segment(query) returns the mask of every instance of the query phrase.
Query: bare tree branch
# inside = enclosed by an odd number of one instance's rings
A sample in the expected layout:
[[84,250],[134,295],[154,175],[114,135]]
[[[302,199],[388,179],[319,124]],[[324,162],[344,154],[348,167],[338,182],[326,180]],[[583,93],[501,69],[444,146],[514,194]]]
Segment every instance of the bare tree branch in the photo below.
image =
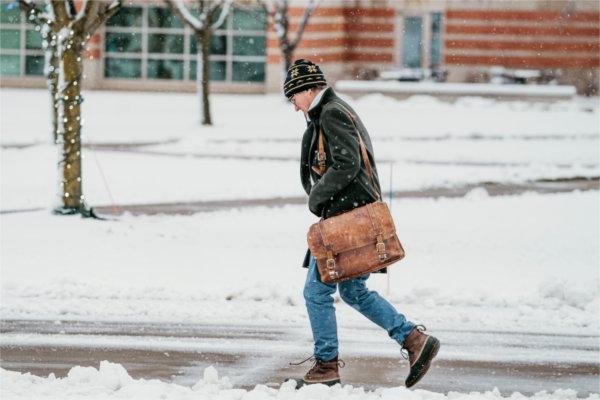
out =
[[164,0],[166,4],[168,4],[173,11],[196,32],[200,31],[204,28],[205,24],[205,20],[201,19],[203,14],[204,13],[200,13],[200,18],[196,18],[189,10],[183,2],[179,0]]
[[303,17],[301,21],[297,32],[296,37],[290,44],[293,49],[297,46],[302,37],[304,31],[308,21],[312,13],[317,6],[321,0],[310,0],[309,4],[305,10]]
[[211,15],[218,9],[221,4],[222,1],[220,0],[218,1],[214,1],[211,4],[209,0],[208,7],[208,14]]
[[213,32],[217,30],[224,22],[229,14],[233,1],[231,0],[224,0],[226,1],[222,1],[218,4],[223,7],[221,7],[221,11],[219,17],[215,23],[211,26],[211,28]]
[[66,26],[72,20],[69,18],[69,14],[67,10],[65,0],[51,0],[51,4],[54,15],[54,20],[57,25],[62,26]]
[[92,14],[95,15],[98,11],[100,8],[102,1],[84,0],[83,6],[81,8],[78,14],[76,19],[79,20],[83,19],[87,16]]
[[301,39],[309,19],[312,13],[322,0],[310,0],[301,20],[294,41],[290,40],[290,31],[289,0],[256,0],[263,8],[266,11],[276,33],[279,42],[279,46],[284,60],[284,69],[287,69],[291,63],[294,51]]
[[99,14],[100,10],[103,5],[103,2],[98,0],[85,0],[85,1],[79,12],[75,18],[75,20],[72,26],[72,30],[79,34],[83,35],[85,31],[86,26],[91,18],[95,18],[95,16]]
[[[201,123],[204,125],[212,125],[212,120],[210,112],[210,54],[211,36],[216,29],[223,24],[229,13],[234,0],[216,0],[213,2],[206,0],[196,0],[196,4],[198,11],[198,18],[191,13],[190,9],[183,0],[163,0],[180,19],[194,31],[194,39],[197,46],[196,78],[201,114]],[[216,22],[211,25],[212,16],[220,7],[219,16]]]
[[204,29],[209,20],[211,15],[221,6],[221,11],[217,20],[211,27],[213,32],[223,24],[227,17],[233,4],[233,0],[225,0],[217,1],[207,8],[204,1],[199,1],[199,18],[195,17],[186,6],[184,2],[180,0],[164,0],[179,17],[190,26],[193,30],[197,32]]
[[288,6],[288,0],[275,0],[271,1],[267,0],[258,0],[259,5],[261,5],[272,22],[281,46],[283,48],[289,47],[288,34],[289,27]]
[[68,11],[70,19],[74,19],[77,14],[77,12],[74,1],[72,0],[68,0]]
[[36,4],[29,0],[19,0],[19,5],[21,10],[27,14],[27,19],[37,25],[51,24],[51,20],[39,9],[38,9]]
[[[94,13],[86,15],[86,23],[84,29],[85,35],[91,35],[103,24],[114,15],[118,12],[122,5],[122,0],[114,0],[109,4],[102,3],[99,9],[91,11]],[[92,3],[101,3],[97,0],[93,0]]]

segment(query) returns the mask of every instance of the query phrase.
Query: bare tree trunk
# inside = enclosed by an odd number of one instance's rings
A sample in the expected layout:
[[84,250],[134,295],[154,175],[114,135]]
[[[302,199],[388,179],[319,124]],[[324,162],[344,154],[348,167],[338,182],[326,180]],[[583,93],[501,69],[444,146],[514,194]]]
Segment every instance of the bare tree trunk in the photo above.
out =
[[293,49],[286,48],[282,50],[284,61],[284,77],[286,76],[287,72],[291,66],[292,64],[293,53]]
[[[210,93],[210,66],[209,62],[211,38],[214,31],[220,27],[225,21],[230,11],[233,0],[197,0],[196,5],[197,5],[198,17],[193,15],[183,1],[168,0],[164,0],[171,8],[193,31],[197,46],[197,63],[196,84],[201,118],[200,119],[202,125],[212,125],[209,97]],[[215,22],[211,22],[218,12],[218,17]]]
[[75,36],[73,32],[66,42],[62,55],[62,70],[64,78],[64,89],[62,90],[63,118],[64,129],[63,136],[63,157],[61,161],[63,176],[63,207],[67,210],[79,211],[83,204],[81,154],[81,81],[83,69],[82,59],[83,53],[83,39]]
[[49,13],[41,12],[39,6],[29,0],[19,0],[19,6],[28,14],[28,20],[42,28],[43,42],[46,53],[45,73],[51,97],[51,126],[55,143],[59,144],[59,136],[63,141],[59,169],[62,168],[61,190],[62,194],[62,204],[53,211],[58,214],[72,214],[79,213],[86,217],[97,217],[91,208],[86,207],[82,190],[81,119],[81,84],[83,73],[83,52],[85,44],[96,30],[100,26],[120,9],[122,0],[113,0],[109,3],[96,0],[87,0],[80,3],[80,11],[76,6],[74,0],[45,0]]
[[[46,56],[47,60],[45,65],[47,82],[50,95],[51,117],[51,123],[52,137],[54,144],[58,143],[59,135],[59,122],[58,118],[60,101],[58,92],[60,60],[57,54],[57,48],[56,44],[47,43]],[[56,35],[53,31],[50,35],[54,36]]]
[[205,28],[200,31],[198,41],[201,46],[202,71],[202,76],[200,77],[202,84],[202,116],[203,114],[202,123],[204,125],[212,125],[212,120],[210,110],[209,96],[210,92],[210,70],[209,59],[211,35],[211,29],[208,24]]
[[290,23],[289,4],[288,0],[281,0],[270,2],[266,0],[258,0],[261,5],[267,14],[271,19],[279,40],[279,45],[282,55],[284,72],[283,76],[286,76],[287,72],[291,66],[295,50],[299,43],[302,37],[311,15],[321,0],[309,0],[303,16],[301,20],[294,40],[290,40]]
[[[198,51],[196,55],[196,93],[198,100],[198,118],[199,121],[202,125],[204,113],[204,95],[203,84],[204,68],[203,57],[201,51]],[[199,48],[201,42],[200,35],[196,32],[196,42]]]
[[58,85],[59,75],[59,57],[57,53],[58,49],[58,32],[69,21],[63,18],[52,18],[45,14],[35,3],[24,0],[19,0],[19,5],[21,9],[25,14],[28,21],[35,24],[40,29],[43,40],[42,45],[45,51],[44,74],[46,78],[50,94],[51,136],[54,143],[58,143],[59,127],[60,127],[58,115],[59,113]]

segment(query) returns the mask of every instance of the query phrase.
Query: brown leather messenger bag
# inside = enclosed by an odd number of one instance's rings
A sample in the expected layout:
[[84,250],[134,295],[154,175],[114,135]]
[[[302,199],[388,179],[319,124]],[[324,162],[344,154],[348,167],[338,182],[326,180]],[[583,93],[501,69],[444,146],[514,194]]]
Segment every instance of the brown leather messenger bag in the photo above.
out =
[[[316,259],[321,281],[325,283],[337,283],[380,270],[404,258],[405,252],[397,236],[394,222],[387,204],[381,200],[381,195],[374,182],[373,173],[366,148],[356,124],[354,117],[344,106],[340,104],[349,115],[356,129],[360,147],[361,156],[373,187],[380,200],[323,220],[310,226],[307,237],[308,245],[311,253]],[[322,176],[325,172],[325,156],[323,133],[319,132],[319,167],[313,169]]]

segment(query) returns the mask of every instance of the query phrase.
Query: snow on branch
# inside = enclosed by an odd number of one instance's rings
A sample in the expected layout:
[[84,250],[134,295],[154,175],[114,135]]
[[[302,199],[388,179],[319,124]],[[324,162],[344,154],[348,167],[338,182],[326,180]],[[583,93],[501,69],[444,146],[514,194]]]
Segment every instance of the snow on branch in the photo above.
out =
[[71,21],[65,0],[51,0],[50,4],[54,14],[54,22],[61,26],[65,26]]
[[289,0],[258,0],[258,2],[265,10],[273,23],[273,27],[279,40],[282,50],[288,51],[293,51],[300,41],[310,17],[313,12],[320,4],[322,0],[309,0],[308,4],[305,9],[303,16],[299,24],[295,39],[291,41],[289,38],[289,26],[290,22],[289,9]]
[[77,14],[77,12],[74,1],[72,0],[68,0],[67,3],[68,7],[67,10],[69,18],[69,19],[73,19]]
[[206,21],[206,14],[202,12],[200,13],[198,18],[193,15],[190,11],[185,4],[183,0],[165,0],[165,3],[169,5],[171,9],[175,11],[183,21],[187,23],[193,30],[197,32],[203,29],[205,25]]
[[306,8],[302,19],[299,26],[295,39],[291,42],[290,47],[295,48],[301,39],[306,26],[309,19],[312,13],[316,7],[320,4],[321,0],[311,0]]
[[50,16],[44,13],[39,9],[38,9],[37,5],[30,0],[19,0],[19,5],[22,11],[24,11],[27,15],[27,19],[37,25],[41,26],[47,24],[51,24],[52,20]]
[[121,0],[113,0],[110,4],[96,0],[88,0],[77,18],[82,18],[84,26],[83,30],[86,35],[91,35],[107,20],[117,13],[122,4]]
[[222,8],[219,17],[215,23],[211,25],[211,30],[214,31],[223,24],[229,13],[234,0],[224,0],[216,1],[209,7],[202,1],[199,2],[200,9],[198,18],[194,16],[186,5],[184,0],[164,0],[178,15],[181,19],[189,25],[194,31],[198,32],[204,29],[210,21],[210,17],[217,9]]
[[210,27],[213,31],[213,32],[219,28],[224,22],[228,15],[230,11],[231,6],[233,2],[232,0],[227,0],[218,5],[222,5],[221,10],[219,17],[215,23]]

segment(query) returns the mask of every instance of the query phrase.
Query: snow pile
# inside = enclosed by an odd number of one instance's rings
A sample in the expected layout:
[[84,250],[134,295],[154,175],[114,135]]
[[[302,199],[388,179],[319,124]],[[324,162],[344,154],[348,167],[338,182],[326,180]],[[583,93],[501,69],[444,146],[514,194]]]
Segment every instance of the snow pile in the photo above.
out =
[[593,103],[584,105],[582,101],[564,101],[553,103],[534,103],[521,101],[503,102],[477,97],[464,97],[451,104],[430,96],[413,96],[406,100],[395,100],[380,94],[371,94],[352,102],[374,138],[385,136],[406,137],[447,137],[476,138],[557,137],[567,135],[600,135],[600,125],[598,121],[600,106],[597,97]]
[[[233,388],[227,377],[219,378],[217,370],[211,366],[205,369],[203,377],[192,388],[156,380],[132,379],[122,365],[103,361],[98,369],[91,367],[73,367],[65,378],[57,378],[52,374],[46,378],[0,369],[0,377],[2,381],[0,392],[3,400],[16,399],[22,400],[31,399],[41,400],[58,399],[64,400],[77,399],[132,399],[149,400],[153,399],[202,400],[342,400],[390,400],[394,399],[419,400],[519,400],[523,399],[546,400],[577,400],[576,390],[557,390],[552,393],[541,392],[529,397],[516,392],[506,398],[496,389],[482,393],[476,392],[466,393],[450,392],[446,394],[431,392],[423,390],[409,390],[403,387],[381,388],[374,391],[367,391],[363,388],[349,385],[329,387],[322,385],[306,386],[298,390],[294,390],[295,382],[291,381],[283,383],[277,390],[260,384],[251,390]],[[588,400],[600,400],[598,393],[587,396]]]

